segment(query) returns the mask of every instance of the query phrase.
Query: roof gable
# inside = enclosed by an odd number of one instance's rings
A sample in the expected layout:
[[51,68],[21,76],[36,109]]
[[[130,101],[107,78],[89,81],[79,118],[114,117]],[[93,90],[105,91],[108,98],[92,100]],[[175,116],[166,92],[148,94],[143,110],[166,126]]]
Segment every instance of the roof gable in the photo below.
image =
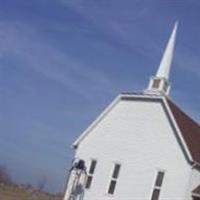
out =
[[192,119],[186,114],[177,106],[170,100],[168,99],[167,101],[173,115],[179,128],[187,146],[192,156],[193,160],[199,163],[200,163],[200,125]]
[[80,143],[103,118],[108,114],[117,103],[121,100],[140,100],[155,101],[159,101],[163,104],[164,108],[175,131],[175,133],[183,151],[186,156],[186,157],[191,164],[194,160],[195,162],[200,164],[200,125],[198,124],[187,115],[177,106],[170,100],[164,96],[151,95],[147,95],[135,93],[125,93],[127,94],[122,94],[117,97],[104,111],[91,125],[87,128],[73,144],[73,147],[76,148]]

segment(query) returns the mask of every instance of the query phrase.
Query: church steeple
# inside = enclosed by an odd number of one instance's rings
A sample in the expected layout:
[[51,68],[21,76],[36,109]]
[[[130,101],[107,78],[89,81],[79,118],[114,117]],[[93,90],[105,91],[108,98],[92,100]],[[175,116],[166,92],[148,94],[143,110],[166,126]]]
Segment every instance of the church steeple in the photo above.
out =
[[149,85],[145,93],[152,94],[164,95],[168,95],[170,91],[169,75],[172,62],[173,58],[174,50],[175,45],[178,22],[176,22],[173,29],[172,33],[170,37],[164,53],[158,69],[156,76],[151,78],[150,81]]

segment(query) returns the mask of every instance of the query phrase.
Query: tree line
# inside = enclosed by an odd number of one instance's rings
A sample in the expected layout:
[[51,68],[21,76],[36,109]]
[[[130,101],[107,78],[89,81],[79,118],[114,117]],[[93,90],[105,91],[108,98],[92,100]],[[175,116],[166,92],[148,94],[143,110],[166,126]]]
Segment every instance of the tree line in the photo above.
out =
[[0,183],[3,183],[8,184],[12,183],[12,179],[6,167],[2,165],[0,165]]
[[[12,179],[8,169],[5,166],[1,165],[0,166],[0,184],[15,185],[19,185],[15,183]],[[47,184],[47,180],[45,176],[41,176],[38,180],[37,185],[35,189],[40,192],[44,190]],[[30,184],[21,184],[22,187],[29,189],[34,189],[34,187]]]

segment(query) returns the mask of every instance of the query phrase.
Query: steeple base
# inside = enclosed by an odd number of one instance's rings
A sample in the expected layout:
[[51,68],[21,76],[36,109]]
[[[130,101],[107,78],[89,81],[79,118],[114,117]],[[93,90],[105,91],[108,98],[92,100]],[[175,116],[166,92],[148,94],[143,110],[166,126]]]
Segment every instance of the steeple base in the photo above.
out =
[[163,78],[155,77],[151,77],[150,82],[148,88],[143,92],[147,94],[161,95],[168,96],[170,91],[170,85],[167,79]]

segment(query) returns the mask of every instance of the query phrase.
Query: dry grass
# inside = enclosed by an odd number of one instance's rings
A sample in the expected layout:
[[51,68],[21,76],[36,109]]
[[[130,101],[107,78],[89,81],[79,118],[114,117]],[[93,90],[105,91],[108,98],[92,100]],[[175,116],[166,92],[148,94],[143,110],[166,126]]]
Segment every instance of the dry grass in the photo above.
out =
[[52,195],[42,192],[38,192],[15,186],[9,185],[0,184],[0,200],[62,200],[62,198],[57,196]]

